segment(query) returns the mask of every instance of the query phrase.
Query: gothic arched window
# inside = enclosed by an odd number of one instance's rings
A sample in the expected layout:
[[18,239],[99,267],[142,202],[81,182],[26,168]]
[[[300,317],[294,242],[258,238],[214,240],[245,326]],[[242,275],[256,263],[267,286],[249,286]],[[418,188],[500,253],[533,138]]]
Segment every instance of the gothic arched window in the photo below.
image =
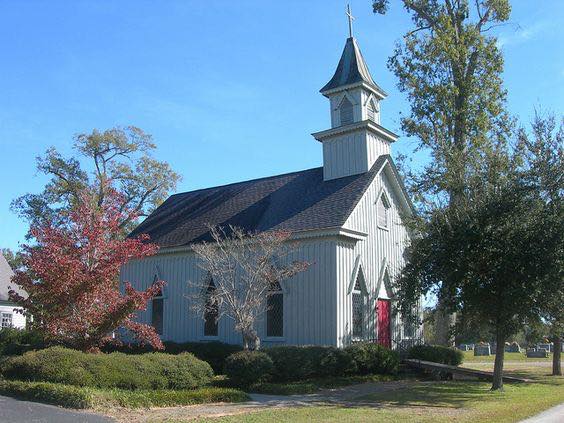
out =
[[353,122],[353,105],[346,95],[341,102],[339,107],[340,119],[340,125],[345,125],[349,124]]
[[279,283],[276,283],[269,291],[267,298],[267,308],[266,312],[267,330],[267,337],[282,337],[283,333],[284,313],[283,314],[284,299],[284,295]]
[[204,315],[204,336],[209,336],[213,337],[218,336],[218,320],[219,310],[217,302],[215,300],[213,295],[216,289],[213,279],[211,279],[206,290],[206,299]]
[[354,286],[352,292],[352,334],[354,338],[362,338],[364,335],[365,318],[364,301],[364,293],[363,295],[360,279],[363,273],[359,272]]
[[[159,335],[163,335],[163,326],[164,304],[164,299],[163,290],[162,287],[152,299],[151,304],[151,324]],[[153,281],[153,284],[159,280],[156,274]]]

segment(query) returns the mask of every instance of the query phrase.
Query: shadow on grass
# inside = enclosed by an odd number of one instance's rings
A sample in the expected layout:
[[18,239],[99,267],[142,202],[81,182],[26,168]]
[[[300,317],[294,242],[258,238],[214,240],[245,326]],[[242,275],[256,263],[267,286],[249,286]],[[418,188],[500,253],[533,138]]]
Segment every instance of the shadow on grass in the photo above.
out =
[[388,406],[398,406],[405,407],[407,406],[443,408],[463,408],[467,403],[486,398],[496,394],[489,391],[488,383],[479,382],[460,382],[446,381],[444,382],[438,382],[419,384],[408,388],[395,391],[371,395],[359,399],[359,403],[364,405],[370,402]]

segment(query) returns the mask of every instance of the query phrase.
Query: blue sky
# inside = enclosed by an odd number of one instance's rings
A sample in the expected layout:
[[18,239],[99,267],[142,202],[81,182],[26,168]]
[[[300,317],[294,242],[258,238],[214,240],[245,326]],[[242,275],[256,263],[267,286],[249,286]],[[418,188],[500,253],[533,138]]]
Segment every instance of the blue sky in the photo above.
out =
[[[73,134],[133,124],[152,134],[158,146],[157,158],[168,161],[184,177],[177,190],[188,190],[320,166],[322,148],[309,134],[329,127],[328,103],[318,92],[334,72],[347,35],[345,1],[329,0],[303,1],[294,0],[278,1],[125,1],[1,1],[0,6],[0,222],[0,246],[15,248],[24,238],[27,225],[9,210],[10,200],[24,193],[40,191],[47,180],[35,172],[35,157],[52,145],[70,155]],[[497,30],[506,60],[505,75],[511,113],[529,123],[536,107],[561,114],[564,108],[564,1],[558,0],[535,2],[515,0],[511,23]],[[382,105],[382,124],[399,134],[399,115],[409,111],[405,98],[396,88],[396,79],[385,67],[395,42],[412,24],[396,0],[387,16],[372,15],[370,0],[351,0],[356,36],[376,82],[390,94]],[[400,138],[393,149],[410,155],[415,142]]]

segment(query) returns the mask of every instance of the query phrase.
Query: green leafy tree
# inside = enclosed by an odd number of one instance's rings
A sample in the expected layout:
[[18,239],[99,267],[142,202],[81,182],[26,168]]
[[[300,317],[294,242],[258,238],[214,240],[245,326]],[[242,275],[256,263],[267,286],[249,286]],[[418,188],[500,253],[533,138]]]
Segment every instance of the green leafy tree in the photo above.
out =
[[70,210],[77,204],[80,194],[85,190],[89,191],[98,205],[102,204],[108,193],[108,187],[113,186],[125,199],[123,207],[133,211],[133,214],[124,214],[124,219],[119,225],[124,234],[131,230],[136,224],[129,216],[145,217],[167,198],[169,191],[174,190],[180,178],[166,162],[156,160],[151,156],[156,147],[151,136],[138,128],[130,126],[125,128],[118,127],[104,131],[94,130],[88,134],[80,134],[74,137],[74,148],[76,156],[68,158],[63,157],[54,147],[49,148],[43,156],[37,158],[37,171],[51,177],[42,192],[38,194],[26,194],[14,200],[11,206],[12,210],[28,220],[32,226],[46,223],[59,224],[68,219]]
[[[414,26],[398,43],[387,67],[398,77],[398,88],[406,94],[410,104],[410,113],[401,118],[402,131],[418,141],[418,149],[428,151],[431,159],[421,172],[408,172],[407,182],[416,204],[423,213],[437,202],[442,204],[461,201],[480,184],[485,168],[493,169],[490,162],[498,162],[504,158],[497,153],[504,148],[513,124],[505,109],[506,95],[502,80],[503,58],[490,29],[508,20],[511,9],[507,0],[403,0],[401,4],[410,15]],[[435,324],[439,344],[450,344],[454,317],[438,302]],[[375,13],[385,14],[389,5],[389,0],[376,0],[372,2]]]
[[461,201],[435,208],[420,219],[418,230],[421,236],[413,240],[409,250],[410,259],[398,282],[400,287],[400,311],[408,313],[412,304],[422,295],[432,292],[436,292],[447,309],[461,312],[469,321],[479,321],[485,327],[490,328],[497,345],[492,389],[502,389],[504,343],[525,326],[542,318],[554,322],[555,338],[562,333],[560,327],[562,309],[564,270],[564,211],[562,205],[562,196],[564,192],[563,176],[562,125],[556,133],[553,120],[537,118],[533,124],[532,139],[523,130],[513,155],[507,151],[505,161],[509,164],[502,173],[494,162],[493,170],[482,175],[482,187],[477,187]]
[[[564,234],[564,118],[561,118],[559,124],[554,116],[543,117],[537,113],[533,122],[531,135],[521,129],[519,140],[524,153],[527,157],[526,179],[539,193],[544,204],[545,214],[541,233],[550,233],[558,231]],[[561,362],[561,342],[564,335],[564,265],[564,247],[561,242],[559,252],[555,256],[555,266],[551,267],[554,272],[548,276],[544,286],[544,294],[542,304],[541,316],[548,326],[548,334],[554,344],[553,364],[552,375],[562,375]]]

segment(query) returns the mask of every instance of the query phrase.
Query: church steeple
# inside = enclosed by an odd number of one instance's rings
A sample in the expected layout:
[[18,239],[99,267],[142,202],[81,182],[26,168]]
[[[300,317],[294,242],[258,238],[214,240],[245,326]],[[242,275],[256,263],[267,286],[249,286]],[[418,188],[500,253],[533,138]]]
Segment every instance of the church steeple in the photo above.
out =
[[390,153],[390,145],[398,136],[380,125],[380,102],[388,95],[374,81],[369,71],[356,40],[352,35],[352,16],[348,7],[347,14],[349,21],[349,36],[335,72],[330,81],[320,90],[321,94],[329,99],[331,116],[331,129],[313,134],[316,139],[323,143],[324,171],[324,179],[328,180],[366,172],[370,169],[373,164],[380,155]]
[[386,94],[374,81],[366,64],[357,42],[355,38],[349,37],[346,41],[346,43],[335,73],[331,79],[320,91],[324,95],[334,90],[350,88],[350,86],[363,83],[372,89],[375,93],[379,93],[381,98],[385,98]]

